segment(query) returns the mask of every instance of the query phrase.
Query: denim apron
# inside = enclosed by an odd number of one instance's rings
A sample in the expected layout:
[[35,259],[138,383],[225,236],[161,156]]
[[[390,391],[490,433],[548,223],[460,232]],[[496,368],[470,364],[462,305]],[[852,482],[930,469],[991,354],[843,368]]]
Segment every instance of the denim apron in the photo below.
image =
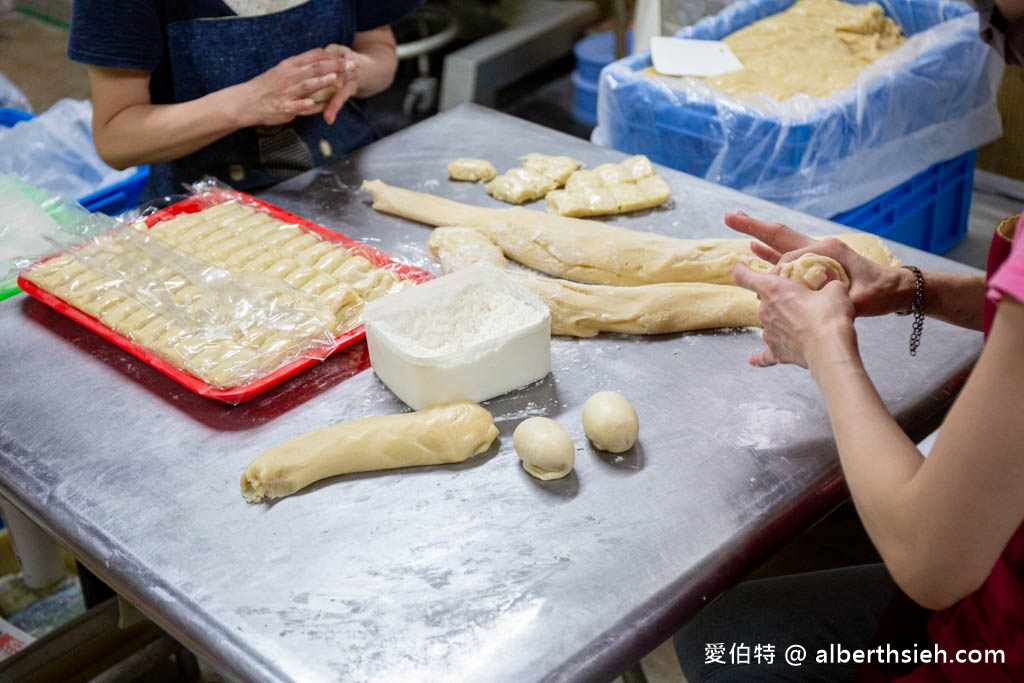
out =
[[[287,10],[261,16],[230,16],[174,21],[167,26],[167,43],[175,102],[190,101],[260,75],[287,58],[332,43],[351,45],[355,32],[354,18],[348,3],[337,0],[313,0]],[[238,189],[255,192],[331,160],[378,138],[378,134],[351,101],[343,107],[333,125],[327,125],[321,115],[302,116],[285,125],[244,128],[176,161],[152,165],[148,197],[181,193],[183,183],[190,183],[210,174]]]

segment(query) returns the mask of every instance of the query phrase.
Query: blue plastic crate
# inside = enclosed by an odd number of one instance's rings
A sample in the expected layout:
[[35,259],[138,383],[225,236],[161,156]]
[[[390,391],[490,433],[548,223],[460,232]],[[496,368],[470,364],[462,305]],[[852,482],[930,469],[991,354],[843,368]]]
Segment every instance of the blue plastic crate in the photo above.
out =
[[[140,166],[130,177],[79,198],[78,202],[89,211],[105,213],[109,215],[116,215],[134,207],[138,205],[143,190],[149,178],[149,166]],[[20,122],[33,118],[33,114],[10,108],[0,108],[0,126],[11,127]]]
[[945,253],[966,235],[973,188],[976,152],[972,151],[956,158],[935,164],[904,183],[859,207],[832,217],[833,221],[934,253]]

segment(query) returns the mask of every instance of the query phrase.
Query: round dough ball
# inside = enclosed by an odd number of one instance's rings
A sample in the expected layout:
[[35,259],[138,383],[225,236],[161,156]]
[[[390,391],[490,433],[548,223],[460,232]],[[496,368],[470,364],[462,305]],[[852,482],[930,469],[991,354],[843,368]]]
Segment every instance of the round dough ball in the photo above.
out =
[[780,269],[780,275],[788,278],[813,290],[820,290],[829,280],[829,275],[849,286],[850,281],[842,265],[830,257],[813,253],[807,253],[802,255],[796,260],[783,264]]
[[315,92],[309,97],[313,102],[318,103],[326,102],[332,98],[336,91],[335,87],[329,86]]
[[582,421],[585,434],[597,449],[613,453],[621,453],[630,449],[637,440],[639,428],[638,417],[632,405],[623,395],[613,391],[604,391],[593,394],[583,405]]
[[564,477],[573,469],[575,450],[571,436],[554,420],[543,417],[533,417],[525,420],[518,425],[513,434],[513,444],[516,452],[523,464],[523,468],[533,477],[543,480],[550,480]]

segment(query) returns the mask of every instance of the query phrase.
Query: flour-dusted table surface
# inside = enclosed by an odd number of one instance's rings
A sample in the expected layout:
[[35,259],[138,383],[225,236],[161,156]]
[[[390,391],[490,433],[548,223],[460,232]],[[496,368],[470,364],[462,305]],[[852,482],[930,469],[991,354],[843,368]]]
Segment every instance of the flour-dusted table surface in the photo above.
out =
[[[24,295],[0,303],[0,492],[63,542],[95,572],[181,641],[231,675],[255,681],[607,680],[671,635],[671,630],[841,501],[845,494],[825,412],[807,372],[794,367],[752,369],[745,360],[762,346],[758,330],[725,330],[644,338],[611,335],[585,340],[554,338],[551,375],[537,384],[487,403],[502,433],[491,451],[458,465],[343,476],[271,505],[248,505],[239,494],[239,475],[252,457],[292,437],[346,419],[391,413],[405,409],[365,367],[364,345],[331,359],[248,403],[233,408],[193,395],[132,357]],[[448,159],[480,155],[504,170],[526,151],[571,155],[592,166],[624,155],[480,107],[466,106],[427,120],[320,170],[294,178],[262,196],[282,207],[437,272],[425,248],[429,228],[374,212],[359,182],[371,178],[472,203],[496,207],[481,185],[450,183],[444,171]],[[909,432],[922,437],[945,411],[981,348],[980,335],[928,320],[918,357],[906,353],[911,321],[893,316],[857,322],[867,366],[887,404]],[[683,237],[729,236],[721,215],[739,209],[825,235],[843,228],[662,168],[674,196],[667,208],[614,219],[615,224]],[[524,417],[552,416],[571,433],[577,448],[576,471],[562,481],[540,482],[523,472],[512,448],[511,432]],[[637,408],[642,428],[638,446],[619,457],[593,451],[579,422],[583,402],[592,392],[609,389],[624,392]],[[928,268],[964,269],[940,257],[893,245],[903,261]]]

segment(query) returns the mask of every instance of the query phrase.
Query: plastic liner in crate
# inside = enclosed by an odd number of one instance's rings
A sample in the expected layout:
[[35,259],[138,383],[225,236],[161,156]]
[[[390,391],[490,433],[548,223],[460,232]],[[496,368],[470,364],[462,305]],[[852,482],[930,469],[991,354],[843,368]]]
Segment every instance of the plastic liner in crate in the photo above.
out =
[[[144,188],[149,179],[149,166],[140,166],[128,177],[78,197],[77,201],[89,211],[117,215],[138,205]],[[0,108],[0,127],[9,128],[19,123],[36,118],[33,114],[15,109],[7,108]],[[25,178],[35,185],[40,185],[31,178]]]
[[[1002,128],[995,100],[1003,69],[1001,58],[977,37],[978,16],[964,3],[935,0],[878,0],[888,16],[894,19],[909,37],[901,47],[866,68],[851,86],[824,99],[798,95],[780,103],[764,95],[726,96],[699,79],[668,79],[640,72],[651,64],[649,51],[612,63],[602,71],[594,142],[629,153],[643,153],[660,163],[820,217],[834,216],[871,201],[937,163],[959,156],[999,136]],[[751,0],[734,5],[677,33],[681,38],[720,39],[758,20],[786,9],[794,0]]]

